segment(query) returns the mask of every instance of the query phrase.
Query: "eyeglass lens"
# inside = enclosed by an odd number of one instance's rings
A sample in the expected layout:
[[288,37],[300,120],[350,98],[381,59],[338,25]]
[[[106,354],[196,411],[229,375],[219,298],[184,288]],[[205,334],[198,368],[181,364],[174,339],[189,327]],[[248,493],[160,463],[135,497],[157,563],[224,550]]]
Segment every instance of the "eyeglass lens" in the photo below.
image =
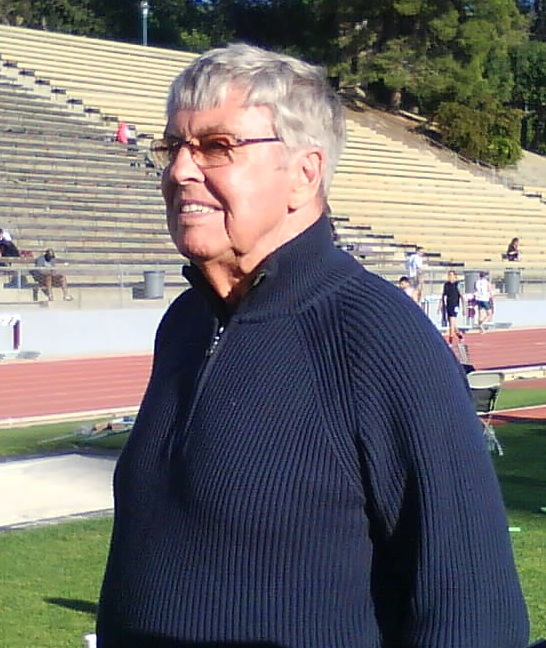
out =
[[153,161],[158,166],[163,168],[174,162],[181,148],[186,145],[195,164],[204,167],[232,163],[234,149],[250,144],[279,141],[278,137],[240,139],[230,134],[209,134],[196,139],[186,140],[172,137],[168,137],[152,142],[151,147]]
[[164,167],[174,162],[181,148],[185,146],[189,149],[190,154],[194,162],[198,165],[206,165],[229,162],[231,162],[231,156],[233,148],[237,146],[237,140],[227,135],[222,135],[213,134],[206,135],[198,139],[193,139],[188,141],[176,138],[165,138],[153,142],[151,147],[153,159],[157,166]]

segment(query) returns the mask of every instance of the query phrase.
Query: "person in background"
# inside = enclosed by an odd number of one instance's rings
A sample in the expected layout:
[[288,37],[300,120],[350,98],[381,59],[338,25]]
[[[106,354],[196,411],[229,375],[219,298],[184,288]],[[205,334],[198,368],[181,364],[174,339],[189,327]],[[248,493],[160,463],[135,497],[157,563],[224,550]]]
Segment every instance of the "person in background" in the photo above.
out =
[[53,291],[53,287],[61,287],[64,301],[72,301],[72,297],[68,291],[67,280],[65,275],[57,271],[55,267],[56,263],[55,252],[51,249],[46,249],[43,254],[37,257],[35,261],[35,265],[37,269],[32,274],[42,287],[46,295],[50,301],[54,299]]
[[115,141],[127,145],[132,145],[136,144],[136,136],[134,126],[122,121],[118,123],[115,136]]
[[0,257],[19,257],[20,255],[19,250],[13,241],[11,235],[7,232],[0,228]]
[[413,291],[409,278],[404,275],[399,278],[398,283],[398,287],[406,294],[410,297],[413,298]]
[[2,240],[7,241],[12,241],[12,237],[9,231],[8,231],[4,229],[0,228],[0,235]]
[[507,261],[519,261],[520,257],[519,244],[520,242],[518,237],[514,237],[509,244],[507,249],[506,256]]
[[439,307],[445,314],[449,326],[448,335],[449,342],[451,345],[456,337],[461,342],[464,337],[457,324],[457,320],[460,310],[464,305],[464,299],[459,289],[457,274],[454,270],[448,270],[447,280],[444,284]]
[[424,284],[424,280],[426,269],[426,261],[424,247],[418,246],[415,252],[408,257],[407,264],[408,274],[413,292],[412,293],[413,298],[417,303],[421,303],[423,296]]
[[152,143],[153,158],[163,171],[162,188],[170,234],[181,255],[190,260],[183,273],[192,285],[167,310],[157,330],[152,375],[137,418],[117,463],[114,480],[115,513],[110,548],[98,606],[97,648],[367,648],[412,646],[426,648],[524,648],[528,637],[528,619],[514,564],[506,517],[495,473],[460,366],[429,318],[397,287],[364,269],[351,255],[335,247],[324,204],[344,142],[344,111],[323,70],[288,56],[238,44],[205,53],[192,61],[171,84],[164,137]]
[[478,311],[478,325],[482,333],[485,333],[486,329],[486,324],[491,321],[494,310],[493,289],[489,279],[489,274],[485,271],[481,271],[479,274],[479,278],[475,283],[475,298]]
[[[0,227],[0,267],[4,268],[12,265],[9,260],[13,258],[20,257],[21,255],[19,250],[13,241],[11,235]],[[6,272],[0,273],[0,281],[7,279],[5,286],[17,286],[18,280],[20,284],[22,280],[22,274],[11,270]],[[8,258],[8,261],[3,260]]]

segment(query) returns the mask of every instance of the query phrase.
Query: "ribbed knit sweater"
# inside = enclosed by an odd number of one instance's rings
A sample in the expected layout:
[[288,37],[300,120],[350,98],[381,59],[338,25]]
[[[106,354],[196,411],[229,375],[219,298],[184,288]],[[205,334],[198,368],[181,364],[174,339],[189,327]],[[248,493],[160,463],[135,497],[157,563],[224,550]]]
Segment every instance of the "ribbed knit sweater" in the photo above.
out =
[[264,262],[254,286],[231,314],[194,267],[189,273],[194,286],[173,302],[158,329],[152,375],[133,430],[119,460],[114,478],[115,512],[113,536],[100,600],[97,631],[99,648],[159,646],[272,646],[287,648],[522,648],[527,642],[527,616],[513,562],[506,520],[496,478],[462,373],[449,348],[423,313],[403,292],[364,269],[347,254],[334,247],[325,217],[274,253]]

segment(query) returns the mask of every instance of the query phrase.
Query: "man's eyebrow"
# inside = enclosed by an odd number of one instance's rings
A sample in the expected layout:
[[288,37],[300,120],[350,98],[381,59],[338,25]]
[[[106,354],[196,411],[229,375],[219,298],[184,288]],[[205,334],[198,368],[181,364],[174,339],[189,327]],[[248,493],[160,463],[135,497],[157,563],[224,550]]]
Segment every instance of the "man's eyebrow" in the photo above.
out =
[[163,136],[163,138],[168,139],[182,140],[186,140],[185,136],[166,131],[164,131]]
[[233,134],[232,129],[227,127],[224,123],[218,121],[217,123],[206,125],[198,129],[194,135],[195,137],[199,137],[200,135],[217,134]]
[[177,134],[166,131],[163,134],[163,138],[187,141],[191,139],[198,139],[203,136],[208,135],[230,135],[236,137],[236,134],[231,130],[219,125],[212,125],[210,126],[206,126],[198,131],[193,135],[189,137],[184,134]]

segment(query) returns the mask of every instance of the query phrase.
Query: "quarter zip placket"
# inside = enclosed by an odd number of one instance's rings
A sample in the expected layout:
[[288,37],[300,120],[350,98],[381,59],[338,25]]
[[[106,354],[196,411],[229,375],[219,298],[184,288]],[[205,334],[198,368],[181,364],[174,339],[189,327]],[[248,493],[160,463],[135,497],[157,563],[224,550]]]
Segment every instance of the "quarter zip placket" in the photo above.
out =
[[214,353],[219,343],[221,337],[225,329],[225,326],[219,323],[218,319],[216,319],[215,324],[215,331],[211,342],[207,350],[206,355],[209,359]]
[[[175,448],[180,444],[180,450],[183,452],[189,438],[192,422],[205,385],[212,369],[217,356],[220,343],[224,340],[228,323],[231,319],[229,314],[226,313],[225,317],[221,317],[218,310],[214,317],[212,334],[210,342],[205,351],[203,360],[200,366],[188,412],[183,429],[179,435],[175,429],[174,431],[170,447],[170,456],[172,456]],[[266,273],[262,271],[257,274],[252,284],[251,291],[255,289],[262,281],[265,277]]]
[[184,448],[188,441],[193,418],[203,390],[212,367],[215,353],[217,352],[218,346],[225,332],[227,325],[220,322],[220,319],[216,316],[214,319],[213,333],[209,344],[205,350],[203,360],[200,367],[190,405],[189,411],[183,429],[179,435],[175,428],[171,442],[169,455],[172,456],[177,445],[183,453]]
[[213,356],[217,350],[221,339],[225,331],[226,326],[220,322],[219,318],[215,316],[212,338],[205,352],[204,358],[197,379],[193,397],[191,403],[190,408],[184,429],[184,433],[186,433],[193,418],[197,403],[198,403],[209,373],[213,364]]

